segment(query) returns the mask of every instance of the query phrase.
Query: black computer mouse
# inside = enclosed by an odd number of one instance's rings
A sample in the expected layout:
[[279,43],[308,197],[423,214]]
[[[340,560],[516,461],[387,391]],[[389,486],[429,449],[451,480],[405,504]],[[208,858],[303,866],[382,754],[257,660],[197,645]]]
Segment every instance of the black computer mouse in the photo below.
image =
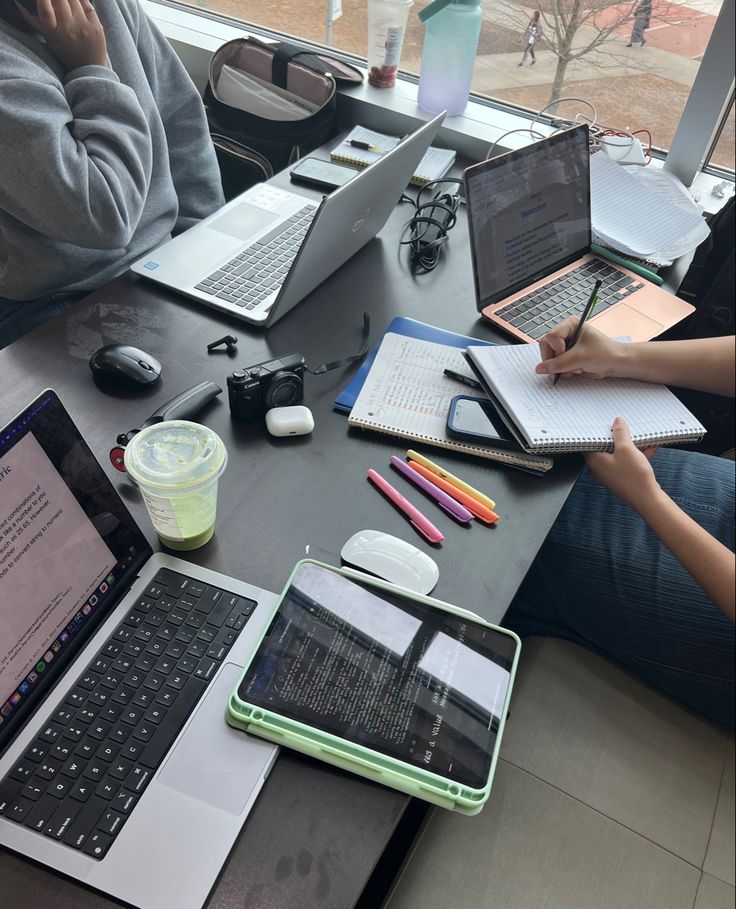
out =
[[161,364],[155,358],[138,348],[121,344],[110,344],[99,349],[90,357],[89,365],[95,377],[106,384],[115,385],[131,389],[142,389],[158,381],[161,371]]

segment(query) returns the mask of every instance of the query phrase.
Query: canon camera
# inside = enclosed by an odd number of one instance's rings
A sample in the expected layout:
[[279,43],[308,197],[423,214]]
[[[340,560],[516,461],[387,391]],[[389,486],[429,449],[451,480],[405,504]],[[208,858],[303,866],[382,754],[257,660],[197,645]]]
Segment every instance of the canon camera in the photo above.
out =
[[230,410],[233,418],[241,420],[251,420],[262,416],[269,410],[275,407],[291,406],[302,401],[304,394],[303,379],[305,368],[305,361],[302,355],[294,353],[243,369],[234,371],[227,379]]

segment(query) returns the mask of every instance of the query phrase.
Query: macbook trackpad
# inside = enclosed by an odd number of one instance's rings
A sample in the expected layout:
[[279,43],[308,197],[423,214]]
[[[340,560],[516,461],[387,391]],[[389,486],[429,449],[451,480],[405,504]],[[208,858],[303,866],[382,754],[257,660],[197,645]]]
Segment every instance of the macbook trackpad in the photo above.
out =
[[243,668],[231,663],[226,664],[198,707],[186,731],[167,760],[158,779],[159,783],[234,815],[242,812],[254,787],[263,779],[276,751],[276,746],[228,726],[224,717],[228,700]]
[[621,337],[629,337],[636,342],[649,340],[662,332],[665,327],[623,303],[619,303],[594,318],[591,322],[595,328],[612,338]]
[[208,223],[207,227],[241,240],[246,241],[281,217],[280,215],[255,207],[244,202],[235,206]]

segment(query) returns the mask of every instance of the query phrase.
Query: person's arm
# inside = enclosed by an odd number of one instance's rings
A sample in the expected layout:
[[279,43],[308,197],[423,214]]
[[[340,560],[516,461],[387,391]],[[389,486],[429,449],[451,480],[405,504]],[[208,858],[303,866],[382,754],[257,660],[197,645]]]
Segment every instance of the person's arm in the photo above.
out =
[[[88,0],[38,0],[38,18],[24,11],[24,17],[46,40],[48,47],[66,71],[61,85],[49,70],[48,78],[39,78],[39,67],[15,68],[0,85],[0,132],[3,148],[0,163],[3,211],[35,231],[56,241],[69,241],[86,248],[113,249],[127,245],[139,221],[147,195],[152,166],[151,141],[147,120],[132,90],[122,84],[107,63],[105,37],[96,14]],[[81,19],[90,28],[79,30]]]
[[217,160],[209,133],[203,102],[192,80],[168,41],[152,21],[138,8],[137,46],[166,132],[171,173],[179,202],[179,213],[175,232],[181,232],[210,214],[225,202]]
[[679,507],[659,486],[649,460],[657,449],[638,450],[632,442],[627,425],[620,417],[613,424],[614,451],[610,453],[599,452],[587,454],[586,459],[591,475],[639,514],[695,581],[732,621],[736,621],[736,564],[733,553],[719,541],[713,537]]
[[736,346],[734,336],[690,340],[634,343],[615,342],[588,325],[584,327],[581,337],[572,349],[566,351],[566,343],[571,337],[578,322],[577,317],[565,321],[544,336],[539,342],[542,361],[535,370],[541,374],[581,374],[593,377],[615,376],[679,386],[734,397],[736,390]]

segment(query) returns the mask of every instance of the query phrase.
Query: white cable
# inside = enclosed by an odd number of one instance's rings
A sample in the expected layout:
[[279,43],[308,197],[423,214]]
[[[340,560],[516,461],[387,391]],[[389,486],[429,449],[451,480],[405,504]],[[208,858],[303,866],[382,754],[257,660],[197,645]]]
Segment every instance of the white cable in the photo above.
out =
[[535,141],[545,138],[544,135],[529,128],[518,128],[505,132],[494,141],[489,148],[486,154],[486,159],[492,158],[495,149],[499,142],[506,137],[512,134],[519,133],[529,133]]
[[[582,112],[577,112],[572,120],[551,116],[552,135],[567,128],[569,124],[576,125],[583,121],[588,124],[591,143],[591,152],[598,150],[606,146],[620,151],[624,149],[626,153],[639,141],[629,130],[604,125],[598,122],[598,113],[593,103],[584,98],[573,96],[559,98],[549,103],[538,111],[531,120],[528,128],[519,128],[508,131],[500,136],[490,145],[486,154],[487,159],[492,158],[499,142],[507,136],[517,133],[528,133],[534,142],[546,137],[534,128],[540,119],[550,108],[555,107],[563,103],[576,102],[587,106],[592,113],[592,117]],[[643,163],[636,161],[628,162],[621,159],[620,164],[638,164]],[[628,137],[628,144],[622,146],[620,140]],[[609,131],[612,135],[602,135]]]

